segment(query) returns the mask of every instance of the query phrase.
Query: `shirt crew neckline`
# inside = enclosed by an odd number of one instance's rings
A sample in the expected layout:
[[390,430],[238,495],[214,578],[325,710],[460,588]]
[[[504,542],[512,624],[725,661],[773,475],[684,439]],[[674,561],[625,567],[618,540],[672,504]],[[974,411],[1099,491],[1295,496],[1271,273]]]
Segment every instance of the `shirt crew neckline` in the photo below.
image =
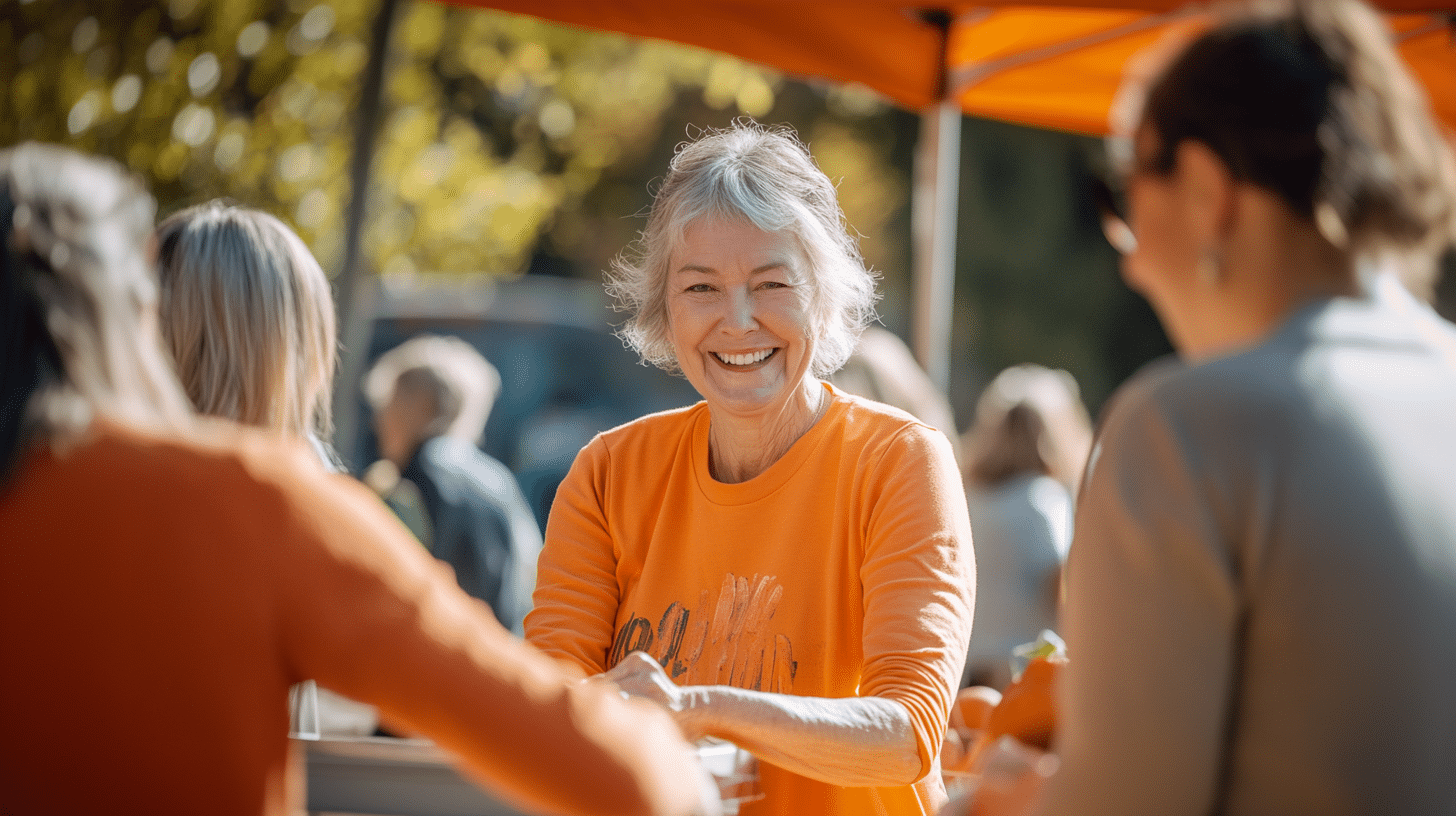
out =
[[848,404],[842,393],[826,382],[821,382],[831,401],[824,415],[775,462],[766,470],[748,481],[739,483],[722,483],[713,478],[709,470],[709,434],[711,419],[711,408],[700,412],[695,421],[692,437],[692,465],[699,490],[711,503],[728,506],[745,505],[765,498],[783,486],[815,451]]

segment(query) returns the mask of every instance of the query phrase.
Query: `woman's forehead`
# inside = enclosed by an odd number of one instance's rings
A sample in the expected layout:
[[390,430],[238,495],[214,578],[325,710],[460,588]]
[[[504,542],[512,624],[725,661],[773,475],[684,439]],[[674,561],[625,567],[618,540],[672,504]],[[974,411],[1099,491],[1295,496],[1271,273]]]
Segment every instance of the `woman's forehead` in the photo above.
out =
[[771,230],[764,229],[746,218],[726,218],[719,216],[708,216],[685,223],[672,245],[669,255],[669,269],[674,271],[686,264],[718,263],[731,261],[738,264],[748,263],[755,267],[774,263],[797,269],[806,269],[808,265],[807,254],[797,233],[791,229]]

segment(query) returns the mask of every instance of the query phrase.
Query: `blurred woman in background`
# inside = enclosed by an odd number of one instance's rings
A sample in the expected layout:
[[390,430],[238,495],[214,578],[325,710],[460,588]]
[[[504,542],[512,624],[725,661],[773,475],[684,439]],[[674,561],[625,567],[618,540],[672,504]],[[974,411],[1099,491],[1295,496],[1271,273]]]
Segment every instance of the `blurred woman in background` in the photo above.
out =
[[700,786],[701,772],[673,722],[654,706],[624,700],[606,684],[577,682],[551,660],[513,638],[421,548],[364,487],[326,471],[304,445],[224,423],[195,420],[168,363],[157,329],[157,288],[150,262],[154,202],[118,165],[55,147],[28,143],[0,154],[0,485],[0,717],[13,737],[0,746],[0,812],[281,814],[299,812],[302,792],[287,775],[287,689],[308,676],[366,702],[451,751],[469,776],[523,807],[551,812],[684,814],[717,810]]
[[265,212],[214,201],[174,213],[157,227],[161,329],[183,387],[197,411],[309,441],[327,463],[337,462],[326,446],[332,434],[331,394],[337,357],[335,309],[328,281],[306,245],[286,224]]
[[947,398],[926,373],[904,341],[883,326],[873,324],[866,327],[850,357],[841,368],[831,374],[828,379],[838,389],[904,410],[926,424],[947,435],[958,463],[962,454],[951,407]]
[[1456,627],[1456,333],[1385,271],[1401,273],[1410,290],[1428,292],[1436,255],[1456,237],[1456,168],[1424,96],[1400,61],[1380,15],[1356,0],[1283,1],[1235,8],[1172,60],[1147,91],[1125,169],[1131,231],[1119,231],[1125,279],[1151,301],[1182,359],[1144,373],[1120,389],[1107,413],[1081,497],[1067,572],[1063,627],[1070,657],[1061,691],[1060,771],[1051,779],[1041,811],[1048,814],[1455,813],[1456,651],[1450,648]]
[[970,517],[975,536],[978,580],[975,619],[963,685],[988,685],[1001,690],[1011,681],[1010,658],[1014,647],[1034,641],[1043,629],[1057,629],[1061,569],[1072,535],[1072,498],[1091,446],[1091,425],[1075,380],[1068,372],[1027,364],[1005,369],[988,385],[978,402],[975,421],[961,444],[967,455],[966,479]]

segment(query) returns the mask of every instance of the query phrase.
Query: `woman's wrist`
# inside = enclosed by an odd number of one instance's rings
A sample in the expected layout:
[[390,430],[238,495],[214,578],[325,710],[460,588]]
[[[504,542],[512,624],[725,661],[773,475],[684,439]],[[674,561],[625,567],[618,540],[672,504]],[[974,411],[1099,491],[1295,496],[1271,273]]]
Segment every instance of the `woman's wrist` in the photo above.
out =
[[683,688],[680,700],[680,709],[674,713],[674,718],[687,739],[695,741],[705,736],[715,736],[713,712],[714,701],[713,686],[688,686]]

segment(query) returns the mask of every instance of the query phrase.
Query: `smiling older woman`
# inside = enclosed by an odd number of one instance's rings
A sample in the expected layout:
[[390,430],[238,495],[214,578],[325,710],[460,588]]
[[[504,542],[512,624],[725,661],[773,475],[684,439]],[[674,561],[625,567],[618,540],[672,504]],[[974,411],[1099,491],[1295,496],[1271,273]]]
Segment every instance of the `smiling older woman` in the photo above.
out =
[[949,440],[903,412],[840,392],[821,380],[845,362],[873,311],[874,282],[846,231],[833,186],[793,135],[745,123],[686,145],[677,155],[648,220],[638,255],[620,260],[609,287],[634,314],[624,333],[646,360],[683,374],[705,399],[695,406],[647,417],[598,436],[582,451],[556,497],[546,534],[527,638],[542,649],[668,707],[690,739],[709,735],[731,740],[763,759],[763,800],[747,807],[752,813],[931,814],[945,798],[937,768],[939,744],[966,650],[975,590],[969,521]]

